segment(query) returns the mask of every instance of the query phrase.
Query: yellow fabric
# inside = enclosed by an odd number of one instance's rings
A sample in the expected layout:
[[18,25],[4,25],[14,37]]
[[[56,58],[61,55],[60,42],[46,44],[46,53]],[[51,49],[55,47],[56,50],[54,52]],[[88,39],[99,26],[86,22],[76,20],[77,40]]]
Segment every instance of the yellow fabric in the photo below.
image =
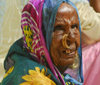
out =
[[32,41],[33,33],[29,26],[27,26],[27,25],[23,27],[24,35],[25,33],[25,39],[27,40],[25,40],[29,49],[32,51],[30,52],[34,52],[34,50],[32,48]]
[[10,68],[7,72],[6,74],[5,72],[4,78],[5,78],[14,70],[14,66]]
[[54,83],[55,82],[50,79],[50,75],[47,76],[45,75],[46,73],[44,69],[44,67],[40,72],[40,68],[39,67],[35,67],[35,70],[29,70],[29,75],[26,75],[21,78],[24,79],[26,82],[21,83],[20,85],[57,85]]

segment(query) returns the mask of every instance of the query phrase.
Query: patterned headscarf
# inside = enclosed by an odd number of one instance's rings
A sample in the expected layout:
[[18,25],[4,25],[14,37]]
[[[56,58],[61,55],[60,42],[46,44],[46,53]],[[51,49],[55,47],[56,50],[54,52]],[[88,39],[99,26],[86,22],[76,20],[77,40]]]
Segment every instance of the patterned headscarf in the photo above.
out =
[[[42,0],[29,0],[28,4],[25,6],[22,12],[21,27],[23,31],[24,37],[24,45],[26,49],[27,47],[27,49],[32,56],[33,54],[33,58],[37,59],[37,61],[43,64],[45,63],[45,58],[51,70],[57,79],[59,78],[57,77],[59,77],[63,85],[65,85],[63,78],[62,78],[60,73],[54,66],[52,62],[51,58],[49,54],[49,50],[51,42],[52,37],[51,36],[52,33],[54,28],[55,19],[58,7],[59,7],[62,2],[66,2],[70,4],[76,9],[74,5],[68,0],[44,0],[46,1]],[[82,64],[81,53],[81,47],[79,47],[80,64],[80,67],[79,76],[82,80],[83,82],[82,75],[82,69],[81,62]]]

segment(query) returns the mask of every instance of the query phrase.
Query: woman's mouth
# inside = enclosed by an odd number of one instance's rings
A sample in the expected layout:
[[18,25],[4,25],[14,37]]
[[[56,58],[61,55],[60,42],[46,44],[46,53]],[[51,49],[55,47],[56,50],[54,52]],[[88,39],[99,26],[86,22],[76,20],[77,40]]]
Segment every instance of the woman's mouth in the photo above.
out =
[[66,55],[66,58],[74,58],[76,53],[75,49],[74,51],[68,50],[64,50],[63,53],[65,57]]

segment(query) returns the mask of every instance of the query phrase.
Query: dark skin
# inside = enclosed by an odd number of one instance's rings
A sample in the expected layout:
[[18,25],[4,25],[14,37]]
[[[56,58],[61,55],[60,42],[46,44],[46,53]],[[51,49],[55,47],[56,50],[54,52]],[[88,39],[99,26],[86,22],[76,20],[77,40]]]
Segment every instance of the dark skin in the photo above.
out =
[[96,12],[100,13],[100,0],[90,0],[90,4],[94,9]]
[[[50,51],[52,59],[54,63],[61,73],[63,73],[66,69],[68,67],[71,65],[73,65],[76,55],[77,50],[80,45],[80,36],[79,27],[79,23],[78,16],[75,9],[70,5],[66,3],[62,3],[58,9],[55,22],[54,27],[54,31],[52,35],[52,39]],[[62,42],[63,36],[65,35],[69,35],[66,38],[66,44],[67,44],[69,48],[65,47]]]

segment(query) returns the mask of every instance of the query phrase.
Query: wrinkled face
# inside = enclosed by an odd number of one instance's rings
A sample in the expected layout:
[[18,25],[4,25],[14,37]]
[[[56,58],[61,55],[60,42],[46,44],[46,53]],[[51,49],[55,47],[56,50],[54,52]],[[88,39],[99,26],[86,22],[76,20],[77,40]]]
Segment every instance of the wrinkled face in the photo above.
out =
[[62,3],[58,9],[55,22],[54,27],[54,31],[52,35],[52,39],[50,51],[52,59],[54,63],[61,72],[63,72],[66,68],[74,63],[78,47],[80,46],[80,38],[79,27],[79,23],[78,16],[76,11],[73,7],[66,3]]

